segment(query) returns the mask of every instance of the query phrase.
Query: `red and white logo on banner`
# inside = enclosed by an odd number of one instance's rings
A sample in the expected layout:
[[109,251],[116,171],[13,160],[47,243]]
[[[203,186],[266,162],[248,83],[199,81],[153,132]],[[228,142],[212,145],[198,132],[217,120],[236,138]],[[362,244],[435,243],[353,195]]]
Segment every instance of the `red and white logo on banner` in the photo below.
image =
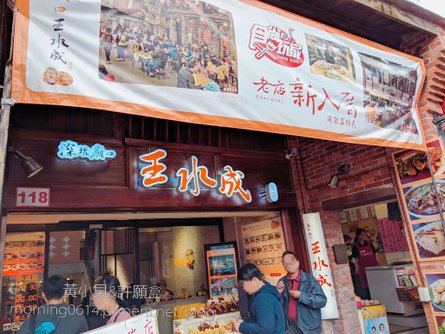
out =
[[289,67],[297,67],[303,64],[304,60],[303,49],[302,45],[298,44],[292,36],[293,29],[291,27],[288,32],[287,32],[275,26],[263,26],[258,24],[254,24],[251,29],[250,33],[249,48],[250,49],[255,51],[255,58],[260,60],[264,57],[266,57],[278,64]]

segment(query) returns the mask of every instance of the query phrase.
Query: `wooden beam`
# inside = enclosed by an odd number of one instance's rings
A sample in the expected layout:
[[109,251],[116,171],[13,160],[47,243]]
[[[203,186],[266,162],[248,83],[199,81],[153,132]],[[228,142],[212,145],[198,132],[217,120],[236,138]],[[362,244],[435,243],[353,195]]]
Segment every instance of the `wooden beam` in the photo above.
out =
[[7,5],[12,11],[15,7],[15,0],[7,0]]
[[353,34],[382,44],[397,49],[402,40],[400,34],[395,32],[389,31],[382,27],[378,30],[373,27],[372,28],[360,21],[360,17],[352,18],[333,11],[322,10],[318,7],[301,0],[286,1],[280,0],[263,0],[261,1],[274,6],[297,14],[330,26]]
[[445,27],[445,17],[438,14],[434,13],[415,3],[411,1],[403,0],[388,0],[388,2],[395,5],[400,8],[405,10],[410,13],[420,17],[426,19],[431,22],[438,24],[440,26]]
[[340,211],[345,209],[367,205],[371,203],[375,203],[388,201],[397,199],[395,191],[391,185],[390,187],[386,186],[360,192],[342,197],[334,198],[336,199],[327,200],[322,202],[322,209],[325,211]]
[[378,0],[349,0],[353,3],[356,3],[360,5],[364,6],[384,16],[420,30],[436,35],[440,35],[440,31],[437,25],[430,20],[422,18],[422,17],[402,8],[401,7],[386,1]]

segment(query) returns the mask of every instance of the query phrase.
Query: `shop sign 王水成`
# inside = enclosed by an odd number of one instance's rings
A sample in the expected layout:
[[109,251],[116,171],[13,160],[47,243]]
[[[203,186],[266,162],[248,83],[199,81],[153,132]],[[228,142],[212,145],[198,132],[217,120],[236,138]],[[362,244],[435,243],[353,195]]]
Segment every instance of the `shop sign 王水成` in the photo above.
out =
[[[252,196],[250,191],[243,188],[243,180],[245,175],[242,171],[233,169],[230,165],[226,165],[218,176],[218,179],[211,177],[207,167],[200,164],[198,159],[194,154],[191,158],[191,168],[183,167],[176,171],[175,177],[178,181],[177,190],[182,193],[188,192],[195,197],[199,197],[202,188],[217,190],[220,194],[231,199],[233,195],[237,195],[246,203],[252,202]],[[140,155],[138,161],[140,165],[139,173],[142,178],[142,188],[148,188],[167,183],[170,177],[165,174],[168,168],[162,161],[169,155],[164,149],[157,149],[146,154]]]

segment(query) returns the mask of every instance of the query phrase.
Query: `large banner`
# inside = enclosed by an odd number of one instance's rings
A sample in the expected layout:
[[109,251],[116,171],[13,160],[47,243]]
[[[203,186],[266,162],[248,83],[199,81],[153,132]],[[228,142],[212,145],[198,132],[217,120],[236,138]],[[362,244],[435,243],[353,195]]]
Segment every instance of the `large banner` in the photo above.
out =
[[253,0],[232,1],[218,0],[94,0],[72,1],[51,0],[41,1],[17,0],[15,31],[12,97],[21,103],[51,104],[86,107],[194,123],[254,130],[347,142],[425,150],[422,132],[415,106],[424,77],[422,60]]

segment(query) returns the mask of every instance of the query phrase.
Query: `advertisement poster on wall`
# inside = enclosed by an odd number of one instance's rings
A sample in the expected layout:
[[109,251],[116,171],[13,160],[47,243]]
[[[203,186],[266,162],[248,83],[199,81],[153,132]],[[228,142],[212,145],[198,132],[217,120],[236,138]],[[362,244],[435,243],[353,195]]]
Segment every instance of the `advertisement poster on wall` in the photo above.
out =
[[365,307],[361,310],[364,322],[365,330],[365,334],[389,334],[389,326],[385,306],[381,305],[377,305],[375,306],[371,306]]
[[443,202],[445,199],[445,180],[438,180],[434,182],[430,179],[428,181],[408,187],[403,190],[406,204],[410,220],[414,221],[422,219],[428,219],[438,217],[440,213],[439,196]]
[[444,312],[441,316],[445,316],[445,273],[437,272],[425,272],[424,274],[427,282],[427,286],[429,290],[431,298],[431,302],[433,307],[433,312]]
[[443,223],[440,218],[443,208],[439,207],[441,202],[443,207],[445,196],[445,181],[444,177],[445,167],[445,157],[443,143],[439,140],[434,140],[427,143],[428,152],[422,152],[402,151],[393,155],[393,162],[396,169],[397,179],[400,193],[403,195],[404,203],[403,207],[410,222],[410,232],[412,240],[415,244],[413,248],[416,255],[419,261],[431,261],[436,260],[445,256],[445,240]]
[[419,59],[257,1],[231,1],[217,0],[195,1],[90,0],[60,4],[59,0],[50,0],[45,7],[28,0],[18,0],[14,39],[12,97],[20,103],[53,104],[102,109],[172,120],[334,140],[346,142],[426,150],[415,105],[424,79],[423,62]]
[[[443,177],[445,170],[445,157],[442,141],[440,140],[435,140],[427,143],[427,154],[423,152],[403,151],[394,155],[395,164],[397,168],[397,172],[400,182],[403,187],[413,184],[419,183],[421,181],[431,179],[433,173],[435,178],[439,178]],[[431,165],[427,162],[429,157]]]
[[432,220],[440,214],[441,209],[439,203],[445,199],[445,182],[444,178],[445,166],[445,153],[443,145],[440,140],[434,140],[427,143],[427,152],[402,151],[393,155],[393,161],[396,171],[398,182],[402,190],[405,203],[405,208],[411,222],[422,220]]
[[226,243],[212,244],[204,246],[205,252],[206,263],[209,292],[211,298],[221,295],[229,295],[238,293],[237,286],[238,264],[237,249],[236,242],[228,242]]
[[416,247],[419,258],[422,259],[445,257],[445,242],[444,229],[441,220],[436,220],[436,221],[424,223],[414,224],[412,226],[414,238],[416,243]]

